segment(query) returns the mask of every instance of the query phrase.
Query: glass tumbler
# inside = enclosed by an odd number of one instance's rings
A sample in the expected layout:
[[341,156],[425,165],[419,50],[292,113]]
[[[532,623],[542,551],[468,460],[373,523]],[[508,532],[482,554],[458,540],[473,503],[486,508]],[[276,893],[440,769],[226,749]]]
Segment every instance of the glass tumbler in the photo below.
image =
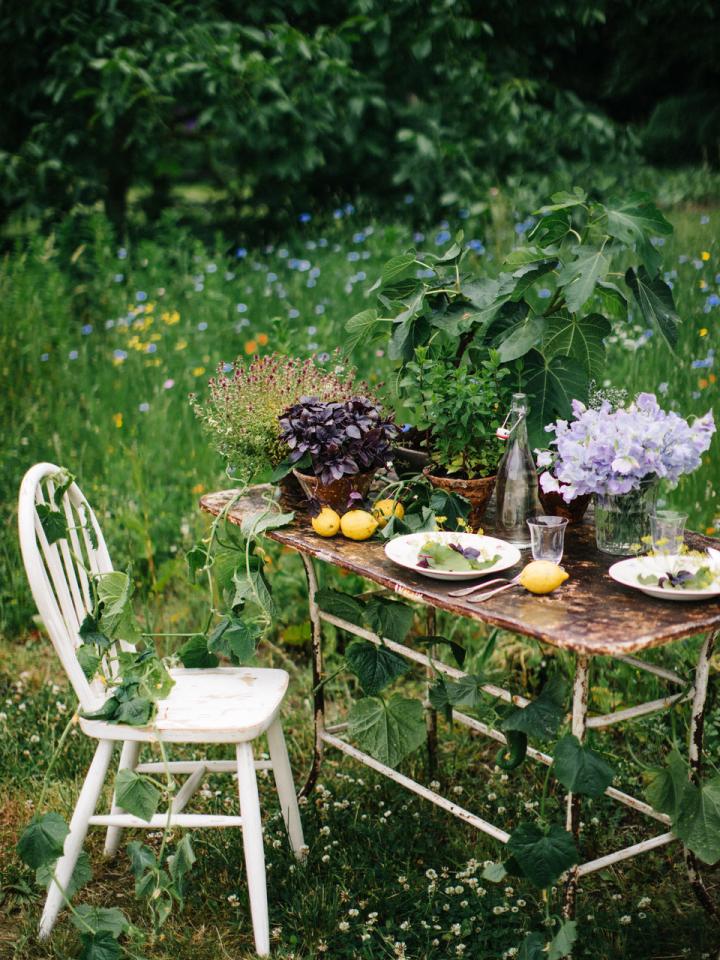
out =
[[527,520],[527,524],[530,530],[532,557],[536,560],[547,560],[558,564],[563,557],[565,530],[568,524],[568,519],[564,517],[540,515]]
[[687,520],[687,514],[672,510],[656,510],[650,517],[650,522],[653,551],[658,554],[678,554],[683,546],[684,540],[685,525]]

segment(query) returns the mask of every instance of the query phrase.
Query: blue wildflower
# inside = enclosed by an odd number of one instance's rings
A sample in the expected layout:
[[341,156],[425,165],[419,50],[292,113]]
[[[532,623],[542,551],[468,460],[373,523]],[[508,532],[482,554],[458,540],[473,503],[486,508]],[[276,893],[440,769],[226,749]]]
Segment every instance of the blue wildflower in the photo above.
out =
[[317,304],[314,309],[315,314],[318,315],[323,315],[325,311],[325,306],[321,304]]
[[656,247],[661,247],[665,245],[665,238],[656,236],[650,238],[651,244]]
[[68,355],[69,360],[75,360],[77,359],[79,355],[77,350],[71,350]]
[[701,225],[705,225],[709,223],[710,222],[710,218],[707,214],[703,214],[700,218],[700,223]]
[[354,213],[355,211],[355,207],[350,203],[348,203],[344,205],[344,211],[346,215],[350,215]]
[[266,281],[267,283],[271,283],[276,282],[278,278],[277,274],[273,272],[269,272],[266,277]]
[[435,242],[436,246],[442,245],[448,242],[451,236],[448,230],[445,229],[438,232],[435,238]]
[[243,313],[247,312],[248,308],[246,304],[241,302],[236,304],[236,311],[239,313]]
[[350,251],[347,255],[347,260],[351,262],[357,262],[360,258],[360,254],[356,251]]
[[117,349],[113,351],[113,355],[114,359],[121,360],[125,360],[128,356],[127,352],[121,349]]
[[339,208],[333,211],[333,216],[336,220],[341,219],[342,219],[343,215],[343,210]]
[[84,324],[81,329],[81,333],[86,336],[92,333],[94,327],[90,324]]
[[117,258],[122,260],[127,258],[127,251],[126,249],[122,247],[118,249],[117,254]]
[[312,325],[307,328],[308,335],[313,336],[317,333],[317,328],[313,325]]
[[243,247],[239,247],[236,251],[236,258],[243,259],[247,257],[247,249]]
[[484,244],[478,239],[472,239],[468,242],[467,246],[478,254],[484,254],[485,250]]
[[300,311],[294,308],[291,308],[288,312],[288,316],[291,320],[292,319],[298,318],[300,315]]
[[417,244],[421,243],[425,240],[425,235],[421,232],[418,231],[413,234],[413,242]]
[[196,283],[194,287],[195,292],[203,292],[204,288],[204,284],[202,283]]
[[136,291],[135,297],[136,301],[141,303],[147,300],[147,293],[144,291]]
[[311,214],[307,212],[302,212],[298,217],[299,223],[306,223],[310,222],[312,218]]
[[145,413],[149,411],[150,407],[149,403],[147,402],[141,402],[138,407],[139,411]]
[[149,343],[146,348],[146,352],[150,354],[156,353],[157,349],[157,344],[155,343]]
[[124,278],[124,276],[122,273],[118,273],[114,275],[114,282],[119,283],[123,282]]
[[413,204],[415,199],[413,194],[409,193],[404,196],[404,203],[408,205]]
[[359,232],[354,234],[352,238],[354,243],[359,244],[364,242],[366,238],[365,234],[363,232]]
[[209,274],[214,274],[217,270],[217,265],[214,263],[210,263],[206,265],[205,272]]
[[199,331],[203,331],[207,330],[208,326],[207,322],[202,321],[198,323],[197,328]]
[[49,355],[48,353],[44,353],[40,355],[40,360],[43,362],[47,362],[49,359]]
[[542,299],[547,299],[551,297],[551,290],[547,288],[541,288],[538,292],[538,297]]
[[711,293],[707,298],[706,302],[710,307],[714,307],[720,305],[720,296],[715,293]]

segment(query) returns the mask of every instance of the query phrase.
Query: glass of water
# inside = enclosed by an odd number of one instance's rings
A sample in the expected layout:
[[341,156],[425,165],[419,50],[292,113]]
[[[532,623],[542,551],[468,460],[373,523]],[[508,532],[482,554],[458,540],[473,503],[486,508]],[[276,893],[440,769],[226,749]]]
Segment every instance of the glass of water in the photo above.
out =
[[532,556],[536,560],[547,560],[558,564],[563,557],[565,532],[569,519],[562,517],[539,515],[526,521],[530,531]]
[[685,526],[687,519],[687,514],[672,510],[656,510],[650,517],[651,534],[653,551],[658,554],[677,554],[683,549]]

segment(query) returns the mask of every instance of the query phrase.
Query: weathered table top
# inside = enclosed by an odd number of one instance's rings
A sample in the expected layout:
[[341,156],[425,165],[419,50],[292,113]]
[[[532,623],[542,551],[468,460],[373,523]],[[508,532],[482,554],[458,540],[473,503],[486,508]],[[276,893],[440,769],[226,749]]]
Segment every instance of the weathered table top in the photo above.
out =
[[[337,566],[383,586],[402,597],[538,639],[558,647],[590,655],[625,655],[720,627],[720,600],[677,602],[658,600],[618,584],[606,572],[615,559],[596,550],[593,525],[586,523],[567,527],[563,565],[571,576],[556,592],[546,596],[533,596],[519,587],[502,593],[480,605],[447,596],[458,584],[434,580],[405,570],[386,558],[382,541],[353,542],[339,535],[330,539],[314,534],[308,516],[299,509],[292,525],[266,533],[270,539],[312,557]],[[254,487],[228,511],[228,520],[239,525],[243,516],[262,508],[270,487]],[[237,491],[229,490],[203,495],[199,506],[208,513],[218,515]],[[691,533],[687,543],[697,550],[717,541]],[[502,574],[513,577],[530,557],[527,550],[519,567]]]

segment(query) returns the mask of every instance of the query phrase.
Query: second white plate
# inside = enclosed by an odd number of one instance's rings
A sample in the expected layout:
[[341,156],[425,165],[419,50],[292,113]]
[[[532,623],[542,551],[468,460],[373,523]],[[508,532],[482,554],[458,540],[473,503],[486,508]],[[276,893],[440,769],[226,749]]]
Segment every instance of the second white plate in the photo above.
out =
[[659,599],[688,602],[709,599],[720,596],[720,577],[716,577],[715,583],[709,587],[701,589],[668,588],[640,583],[637,577],[642,574],[654,574],[661,577],[669,569],[683,568],[690,569],[696,568],[700,563],[715,566],[717,562],[713,559],[701,561],[696,558],[689,558],[682,556],[658,556],[635,557],[617,562],[610,567],[608,572],[612,579],[621,584],[638,590],[648,595]]
[[[399,565],[412,571],[434,579],[451,581],[477,579],[509,568],[520,562],[521,554],[518,548],[498,538],[468,533],[439,531],[410,534],[398,537],[388,542],[384,549],[388,558]],[[471,546],[479,550],[489,558],[496,554],[500,557],[494,564],[482,570],[468,571],[447,571],[418,566],[418,556],[422,546],[429,540],[444,543],[457,543],[465,547]]]

